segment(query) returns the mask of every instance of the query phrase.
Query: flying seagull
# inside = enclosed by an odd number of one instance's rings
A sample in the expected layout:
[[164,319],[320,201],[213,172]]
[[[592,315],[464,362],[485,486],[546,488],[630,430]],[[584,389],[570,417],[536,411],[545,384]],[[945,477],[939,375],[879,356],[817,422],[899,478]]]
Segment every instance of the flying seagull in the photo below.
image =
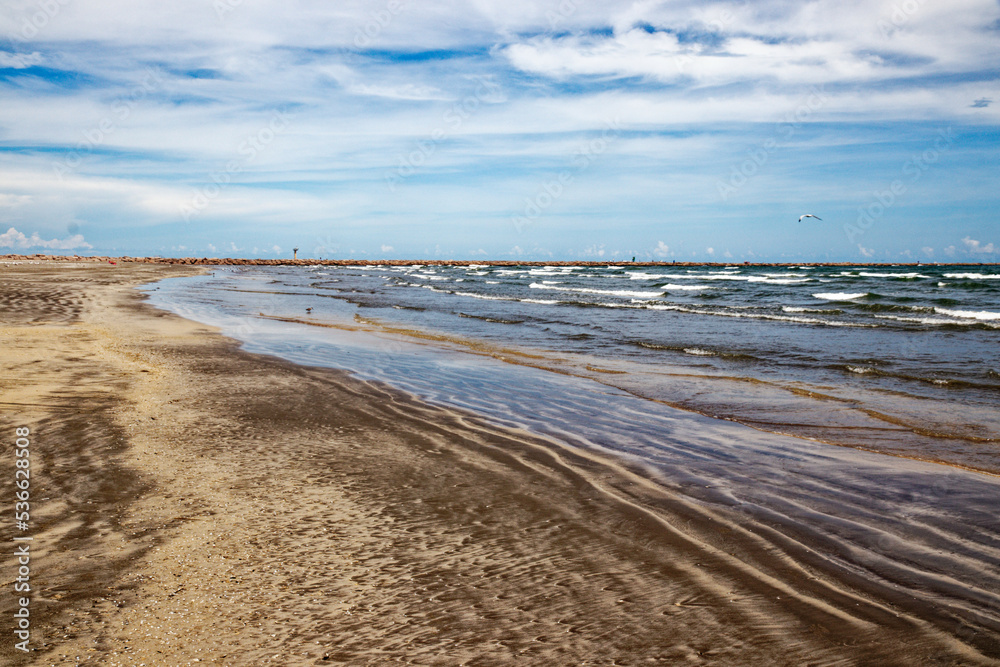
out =
[[798,222],[801,222],[803,219],[808,218],[814,218],[818,220],[823,220],[820,218],[812,214],[804,214],[799,217]]

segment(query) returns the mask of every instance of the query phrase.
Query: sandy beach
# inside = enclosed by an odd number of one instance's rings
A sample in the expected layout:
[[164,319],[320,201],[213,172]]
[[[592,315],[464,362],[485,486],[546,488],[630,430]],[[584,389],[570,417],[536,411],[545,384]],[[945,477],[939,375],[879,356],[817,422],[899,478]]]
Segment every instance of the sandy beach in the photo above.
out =
[[[830,570],[813,550],[769,536],[767,527],[723,516],[652,483],[618,460],[570,450],[528,433],[494,427],[474,415],[432,406],[379,384],[247,352],[210,328],[150,307],[133,287],[160,278],[198,274],[203,268],[152,264],[24,263],[0,264],[0,419],[6,444],[2,470],[4,513],[13,506],[15,428],[31,431],[31,653],[19,652],[9,631],[0,647],[4,664],[189,665],[435,664],[439,665],[840,664],[926,665],[995,664],[1000,655],[1000,632],[992,620],[916,600],[902,591]],[[8,526],[2,566],[0,612],[9,628],[18,604],[13,588],[18,569]]]

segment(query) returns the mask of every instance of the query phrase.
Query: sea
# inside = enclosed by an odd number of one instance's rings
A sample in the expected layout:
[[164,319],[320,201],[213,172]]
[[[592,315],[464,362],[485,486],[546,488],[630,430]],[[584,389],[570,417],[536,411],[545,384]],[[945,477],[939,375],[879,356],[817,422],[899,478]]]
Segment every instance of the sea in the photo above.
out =
[[587,379],[645,399],[769,431],[1000,473],[1000,267],[996,266],[712,266],[448,266],[423,265],[339,267],[232,267],[155,290],[157,304],[198,310],[194,318],[230,324],[227,333],[248,341],[267,324],[283,323],[290,335],[312,328],[364,330],[379,360],[359,364],[354,353],[331,348],[311,362],[344,368],[431,399],[448,392],[442,374],[428,371],[414,376],[393,349],[409,343]]
[[953,609],[957,625],[1000,637],[1000,265],[845,266],[421,265],[226,266],[201,276],[168,279],[143,287],[152,305],[216,327],[252,352],[277,356],[295,363],[340,369],[365,382],[377,382],[503,428],[526,431],[559,447],[612,459],[654,483],[715,513],[721,526],[767,525],[777,550],[788,540],[827,556],[830,566],[926,601],[929,609]]

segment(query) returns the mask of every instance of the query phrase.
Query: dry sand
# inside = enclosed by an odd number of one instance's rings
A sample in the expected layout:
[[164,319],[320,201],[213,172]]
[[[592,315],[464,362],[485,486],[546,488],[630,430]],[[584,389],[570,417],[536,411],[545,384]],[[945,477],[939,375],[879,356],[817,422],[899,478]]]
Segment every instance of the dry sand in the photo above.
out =
[[[857,581],[833,580],[805,554],[776,550],[750,527],[721,523],[707,510],[666,493],[615,463],[584,457],[527,434],[490,427],[474,416],[425,405],[403,394],[326,369],[307,368],[244,352],[212,330],[146,306],[131,285],[199,270],[181,265],[0,264],[0,423],[5,526],[13,505],[13,429],[27,425],[32,431],[32,654],[22,655],[8,629],[0,643],[0,661],[9,664],[183,665],[438,664],[442,665],[847,664],[991,664],[997,638],[952,627],[932,609],[912,608]],[[7,529],[0,572],[0,614],[10,629],[15,607],[12,529]]]

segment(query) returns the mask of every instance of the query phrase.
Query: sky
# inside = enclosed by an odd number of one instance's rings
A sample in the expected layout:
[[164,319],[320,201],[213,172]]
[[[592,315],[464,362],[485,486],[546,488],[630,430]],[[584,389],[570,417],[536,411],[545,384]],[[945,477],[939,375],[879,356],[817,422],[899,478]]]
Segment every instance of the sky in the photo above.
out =
[[283,258],[299,247],[299,258],[754,261],[1000,262],[1000,1],[989,0],[868,0],[744,2],[525,0],[283,0],[4,0],[0,9],[0,253]]

